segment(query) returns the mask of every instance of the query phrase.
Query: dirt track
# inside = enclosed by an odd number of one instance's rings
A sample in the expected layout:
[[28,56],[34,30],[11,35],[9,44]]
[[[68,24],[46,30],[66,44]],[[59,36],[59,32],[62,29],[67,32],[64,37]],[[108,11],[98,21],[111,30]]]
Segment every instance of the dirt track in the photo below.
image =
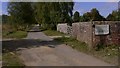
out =
[[35,48],[27,49],[20,51],[19,52],[20,55],[21,53],[20,58],[24,61],[25,65],[30,66],[110,66],[109,64],[95,58],[91,56],[78,52],[74,50],[68,46],[62,45],[60,45],[54,48],[50,48],[46,46],[43,46]]
[[[45,42],[41,44],[39,43],[41,42],[37,41],[37,42],[39,42],[38,45],[37,43],[38,47],[31,48],[27,49],[29,48],[22,49],[19,51],[18,52],[20,55],[20,59],[23,60],[26,66],[111,66],[110,64],[106,63],[105,62],[95,58],[95,57],[90,56],[85,54],[72,49],[71,47],[67,46],[64,44],[58,44],[50,38],[43,33],[41,32],[33,32],[31,33],[32,32],[28,33],[27,39],[41,39],[41,40]],[[51,48],[47,46],[50,45],[55,45],[55,48]],[[31,42],[32,44],[35,42],[29,41],[28,43],[30,44]],[[24,46],[26,46],[25,44]],[[33,44],[32,46],[34,46]]]

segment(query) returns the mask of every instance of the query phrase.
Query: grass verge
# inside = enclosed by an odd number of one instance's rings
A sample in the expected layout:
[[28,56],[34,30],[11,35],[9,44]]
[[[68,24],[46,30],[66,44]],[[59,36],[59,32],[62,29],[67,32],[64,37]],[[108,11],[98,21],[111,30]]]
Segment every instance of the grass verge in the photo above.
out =
[[23,31],[18,31],[10,33],[8,32],[3,31],[3,38],[17,38],[17,39],[26,37],[27,36],[27,32]]
[[[3,66],[7,66],[9,68],[13,68],[11,67],[16,68],[22,68],[24,65],[22,62],[14,52],[10,52],[8,53],[4,53],[2,54]],[[14,66],[16,67],[13,67]]]
[[46,31],[42,31],[48,36],[63,36],[68,35],[54,30],[44,30]]
[[62,37],[61,38],[57,38],[53,39],[57,41],[60,42],[61,42],[72,47],[72,48],[76,49],[80,51],[87,52],[88,51],[88,47],[87,46],[84,42],[80,42],[77,40],[73,38],[70,38]]
[[114,45],[111,45],[98,50],[92,49],[94,50],[89,50],[89,49],[86,43],[82,42],[79,41],[73,38],[67,38],[63,37],[61,38],[55,38],[56,41],[61,42],[70,46],[74,49],[79,50],[77,51],[83,52],[87,54],[91,55],[95,57],[105,61],[106,62],[117,65],[118,63],[118,47]]

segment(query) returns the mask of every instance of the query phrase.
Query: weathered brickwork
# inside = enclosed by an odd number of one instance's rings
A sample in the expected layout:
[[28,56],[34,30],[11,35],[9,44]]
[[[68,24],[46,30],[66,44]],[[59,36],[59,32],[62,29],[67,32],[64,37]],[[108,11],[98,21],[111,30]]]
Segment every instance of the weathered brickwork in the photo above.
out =
[[[93,47],[99,44],[108,45],[115,44],[116,45],[120,45],[120,21],[95,21],[91,22],[83,22],[73,23],[72,25],[72,29],[71,33],[72,31],[71,36],[72,36],[78,40],[86,43],[91,47],[92,46]],[[110,33],[106,35],[95,35],[95,25],[109,25],[110,27],[109,26],[109,31]],[[65,30],[63,32],[67,29],[65,28],[61,30]],[[58,31],[60,31],[59,29]]]
[[62,32],[66,34],[68,33],[67,26],[68,28],[67,23],[62,23],[64,24],[58,24],[57,27],[57,31]]
[[72,26],[72,36],[75,38],[77,38],[79,31],[79,27],[80,27],[79,23],[73,23]]
[[110,29],[110,33],[108,35],[96,36],[94,33],[95,32],[93,27],[93,46],[94,45],[98,45],[96,44],[103,43],[105,45],[112,45],[110,44],[120,45],[120,21],[113,21],[115,22],[111,21],[104,21],[100,22],[98,21],[93,23],[95,23],[95,25],[99,24],[103,24],[111,26],[110,27],[109,31]]
[[73,34],[72,36],[76,38],[78,40],[86,43],[90,45],[91,47],[92,43],[92,27],[91,29],[92,24],[89,22],[81,22],[77,23],[73,23],[72,26],[73,30],[72,28],[73,32],[72,30]]

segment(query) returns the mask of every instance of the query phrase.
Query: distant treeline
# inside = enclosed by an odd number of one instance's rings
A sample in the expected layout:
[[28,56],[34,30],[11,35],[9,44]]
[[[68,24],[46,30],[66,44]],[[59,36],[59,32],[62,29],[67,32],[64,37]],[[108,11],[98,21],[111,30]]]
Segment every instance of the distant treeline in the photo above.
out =
[[120,10],[115,10],[110,14],[106,17],[106,18],[101,15],[100,15],[99,11],[95,8],[94,8],[89,12],[84,13],[81,17],[78,11],[75,12],[73,17],[73,21],[76,22],[80,22],[93,21],[120,21]]
[[81,16],[77,10],[73,15],[73,12],[74,2],[32,2],[34,3],[30,2],[10,2],[8,6],[8,10],[9,16],[5,15],[1,16],[4,18],[2,20],[5,24],[7,20],[8,22],[8,23],[12,25],[17,28],[25,27],[26,29],[29,25],[33,24],[37,24],[35,23],[41,24],[44,28],[49,29],[56,29],[56,25],[59,23],[66,23],[67,21],[68,25],[70,25],[74,22],[78,22],[95,21],[120,21],[120,10],[118,10],[114,11],[105,18],[101,15],[100,15],[99,11],[95,8],[91,9],[91,11],[85,13]]

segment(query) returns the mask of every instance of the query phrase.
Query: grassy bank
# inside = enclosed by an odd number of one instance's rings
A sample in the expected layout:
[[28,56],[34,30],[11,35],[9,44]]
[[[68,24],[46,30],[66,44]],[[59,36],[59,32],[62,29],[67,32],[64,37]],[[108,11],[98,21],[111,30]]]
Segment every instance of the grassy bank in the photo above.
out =
[[[2,38],[17,38],[15,39],[23,38],[27,36],[27,32],[26,29],[21,30],[23,29],[21,28],[22,29],[17,29],[21,27],[19,27],[17,28],[13,26],[8,23],[4,23],[3,25],[2,23]],[[28,29],[30,28],[29,26]]]
[[63,36],[68,35],[54,30],[44,30],[46,31],[42,31],[48,36]]
[[23,68],[21,67],[25,65],[23,63],[14,52],[10,52],[8,53],[3,53],[2,56],[3,66],[8,66],[8,68],[13,68],[12,65],[13,66],[17,66],[15,67],[14,68]]
[[55,40],[57,40],[59,42],[64,43],[70,46],[74,49],[79,50],[77,51],[83,52],[90,55],[94,56],[107,62],[113,64],[117,65],[118,63],[118,47],[114,45],[112,45],[102,48],[98,50],[92,49],[94,50],[89,50],[88,46],[86,46],[88,45],[83,42],[81,42],[73,38],[67,38],[63,37],[61,38],[55,38]]
[[3,31],[2,36],[4,38],[17,38],[17,39],[26,37],[27,36],[27,32],[23,31],[19,31],[11,32],[12,33],[5,31]]

